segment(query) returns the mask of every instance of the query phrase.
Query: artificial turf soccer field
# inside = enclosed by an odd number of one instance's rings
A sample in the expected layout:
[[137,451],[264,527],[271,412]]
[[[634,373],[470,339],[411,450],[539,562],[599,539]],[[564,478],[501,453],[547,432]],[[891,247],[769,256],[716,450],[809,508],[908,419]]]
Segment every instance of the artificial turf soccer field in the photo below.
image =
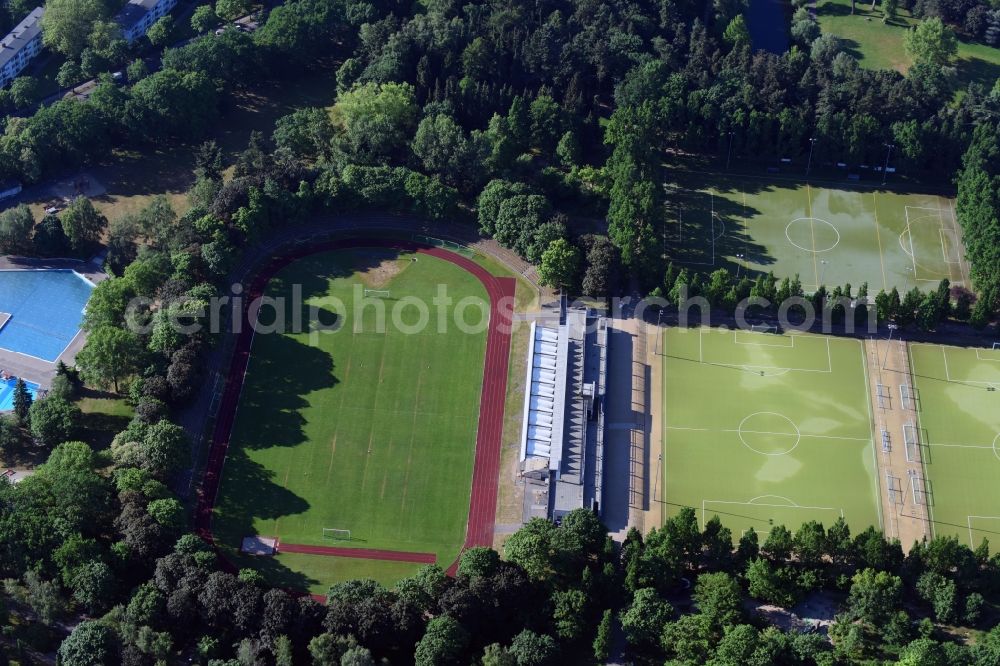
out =
[[910,360],[917,400],[916,405],[924,472],[929,482],[929,511],[934,535],[955,535],[972,547],[978,546],[984,537],[995,543],[1000,539],[1000,349],[955,348],[932,344],[910,344]]
[[860,341],[803,334],[779,334],[702,328],[671,328],[664,331],[660,351],[664,362],[663,423],[664,434],[663,489],[655,498],[665,504],[668,517],[686,506],[695,508],[701,525],[716,514],[737,538],[752,526],[763,537],[773,525],[782,524],[794,531],[804,521],[815,520],[829,526],[842,515],[855,531],[882,525],[864,354]]
[[[388,311],[401,299],[414,296],[429,304],[442,283],[455,302],[470,296],[489,302],[486,291],[479,279],[456,265],[428,255],[401,254],[384,249],[330,251],[301,259],[281,270],[268,285],[267,295],[291,297],[292,284],[301,284],[306,305],[331,296],[348,304],[336,333],[318,336],[318,346],[309,346],[309,334],[256,334],[212,524],[217,541],[229,549],[237,548],[244,535],[275,536],[285,543],[353,547],[434,553],[445,568],[456,558],[464,539],[469,507],[487,332],[465,333],[457,329],[448,307],[448,331],[439,334],[435,309],[424,333],[402,332],[387,314],[385,332],[375,331],[376,310],[365,308],[359,333],[351,298],[356,285],[391,291],[385,303]],[[324,593],[331,582],[360,576],[392,580],[415,570],[419,565],[280,552],[273,562],[260,558],[260,568],[280,583]],[[324,540],[323,528],[351,530],[350,542]],[[467,308],[464,320],[471,324],[480,318],[477,308]],[[403,310],[403,324],[412,324],[417,317],[413,309]],[[241,564],[258,558],[236,557]]]
[[953,284],[969,286],[960,231],[952,200],[935,195],[898,193],[861,187],[813,185],[803,182],[685,173],[668,185],[670,202],[663,228],[663,251],[680,263],[706,272],[725,267],[753,272],[773,271],[778,278],[799,276],[806,291],[813,291],[819,283],[831,286],[867,282],[871,294],[897,287],[902,293],[916,286],[929,291],[945,277]]

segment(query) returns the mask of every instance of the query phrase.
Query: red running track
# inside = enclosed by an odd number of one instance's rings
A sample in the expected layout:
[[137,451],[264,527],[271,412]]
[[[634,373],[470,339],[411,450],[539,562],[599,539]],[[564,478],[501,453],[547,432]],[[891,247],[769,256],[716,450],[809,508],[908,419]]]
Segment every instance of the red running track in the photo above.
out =
[[360,548],[317,546],[296,544],[278,543],[277,552],[296,553],[315,555],[342,557],[428,564],[434,564],[437,556],[433,553],[428,553]]
[[[356,238],[321,242],[273,258],[257,274],[244,294],[243,313],[234,332],[238,335],[212,435],[208,459],[197,497],[195,524],[197,533],[208,542],[214,544],[211,520],[240,397],[249,361],[253,336],[250,305],[262,295],[267,284],[278,271],[302,257],[321,252],[361,247],[385,247],[427,254],[451,262],[476,276],[484,286],[491,301],[472,486],[464,549],[479,546],[492,546],[495,523],[501,443],[516,281],[512,278],[496,277],[471,260],[451,252],[407,241]],[[332,556],[329,550],[379,553],[372,559],[393,559],[390,555],[394,551],[374,551],[363,549],[339,549],[320,546],[301,546],[285,544],[281,549],[286,552],[300,552],[288,548],[312,548]],[[458,565],[457,559],[447,570],[453,575]],[[399,552],[398,555],[428,555]]]

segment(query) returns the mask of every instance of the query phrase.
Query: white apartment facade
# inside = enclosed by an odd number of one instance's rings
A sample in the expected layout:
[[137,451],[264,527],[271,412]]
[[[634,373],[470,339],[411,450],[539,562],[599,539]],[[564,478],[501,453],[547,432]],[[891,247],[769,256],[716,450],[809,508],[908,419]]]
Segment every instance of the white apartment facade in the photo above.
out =
[[43,7],[37,7],[28,14],[0,43],[0,87],[5,86],[13,80],[42,49],[42,42],[41,19],[45,11]]
[[121,26],[123,38],[130,44],[144,36],[148,30],[157,20],[170,12],[177,5],[177,0],[130,0],[114,19]]

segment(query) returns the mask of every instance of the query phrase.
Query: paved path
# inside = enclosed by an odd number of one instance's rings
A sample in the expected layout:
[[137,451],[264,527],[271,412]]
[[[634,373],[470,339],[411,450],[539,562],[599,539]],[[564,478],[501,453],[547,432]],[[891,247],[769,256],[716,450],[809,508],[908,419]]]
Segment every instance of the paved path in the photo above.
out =
[[649,416],[646,401],[646,387],[648,380],[644,323],[637,319],[628,317],[612,319],[609,331],[609,374],[606,404],[606,430],[604,466],[604,504],[603,519],[613,537],[619,541],[623,540],[630,526],[644,531],[645,513],[649,504],[649,481],[647,471],[649,455],[647,443]]
[[[911,390],[912,382],[910,377],[907,346],[905,342],[868,339],[865,344],[874,426],[874,432],[884,532],[889,538],[898,538],[905,553],[917,542],[929,537],[927,507],[914,501],[922,496],[923,471],[918,452],[914,460],[908,460],[904,438],[904,426],[916,425],[916,404],[909,392],[904,402],[902,392]],[[888,436],[883,440],[883,432]]]

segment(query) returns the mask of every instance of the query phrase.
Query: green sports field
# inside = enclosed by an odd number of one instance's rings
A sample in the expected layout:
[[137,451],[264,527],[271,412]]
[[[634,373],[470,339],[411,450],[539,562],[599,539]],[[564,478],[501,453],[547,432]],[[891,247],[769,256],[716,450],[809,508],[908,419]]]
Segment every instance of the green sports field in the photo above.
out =
[[864,353],[860,341],[801,334],[779,334],[701,328],[665,330],[659,351],[664,361],[663,424],[664,440],[663,491],[655,497],[664,502],[669,516],[684,506],[694,507],[702,524],[717,514],[737,539],[749,526],[765,535],[773,525],[783,524],[794,531],[803,521],[816,520],[828,526],[843,516],[855,531],[881,523]]
[[930,513],[934,534],[954,534],[974,548],[985,538],[996,544],[1000,538],[1000,349],[959,348],[928,344],[911,344],[910,357],[916,394],[924,472],[929,481]]
[[668,187],[670,206],[663,227],[664,252],[683,264],[708,273],[721,267],[752,273],[773,271],[778,278],[799,275],[806,291],[813,291],[820,282],[830,287],[851,283],[854,288],[866,281],[873,296],[879,289],[907,291],[916,286],[929,291],[946,277],[955,285],[968,284],[960,230],[951,200],[935,195],[898,193],[848,185],[812,185],[801,181],[687,173],[678,175]]
[[[874,69],[893,69],[905,74],[913,63],[903,46],[903,37],[907,29],[919,23],[905,9],[901,8],[896,19],[890,24],[883,23],[881,9],[872,10],[872,4],[857,2],[852,16],[850,0],[821,0],[817,5],[816,14],[823,33],[835,35],[841,38],[848,53],[859,60],[861,66]],[[990,90],[1000,75],[1000,50],[984,44],[959,40],[955,65],[957,72],[956,96],[964,94],[970,83],[977,83]]]
[[[411,296],[429,303],[442,283],[456,302],[467,296],[488,299],[484,287],[475,277],[455,265],[427,255],[411,255],[383,249],[328,252],[304,258],[283,269],[269,284],[267,295],[291,297],[294,285],[301,284],[305,303],[329,308],[333,298],[348,304],[344,311],[334,308],[342,328],[335,333],[318,336],[318,343],[311,346],[308,334],[256,334],[213,521],[216,539],[235,550],[245,535],[277,537],[285,543],[373,548],[434,553],[445,568],[456,558],[464,538],[469,503],[485,349],[486,333],[461,333],[453,323],[451,306],[445,308],[449,324],[445,334],[437,331],[437,310],[431,310],[431,326],[422,333],[405,333],[392,323],[392,307]],[[273,582],[324,593],[331,582],[360,576],[389,581],[414,572],[419,565],[288,553],[272,558],[239,558],[240,564],[252,560]],[[376,309],[367,307],[358,318],[350,300],[356,287],[389,290],[385,332],[376,331]],[[350,542],[324,540],[323,528],[351,530]],[[404,326],[416,321],[415,309],[401,311]],[[478,316],[475,308],[468,308],[464,320],[473,324]],[[334,314],[327,311],[322,320],[332,322]]]

